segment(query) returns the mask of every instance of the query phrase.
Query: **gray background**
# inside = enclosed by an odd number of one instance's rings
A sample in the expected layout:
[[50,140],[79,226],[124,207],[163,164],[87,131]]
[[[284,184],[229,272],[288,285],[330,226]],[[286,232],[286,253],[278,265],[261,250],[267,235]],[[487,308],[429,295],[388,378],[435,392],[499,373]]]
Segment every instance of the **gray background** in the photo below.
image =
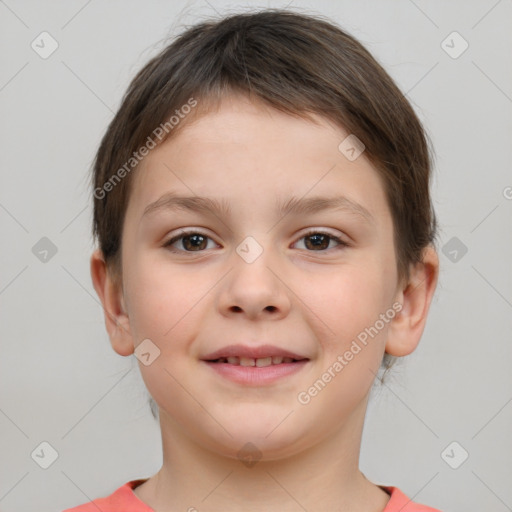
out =
[[[206,17],[256,7],[284,7],[287,2],[259,3],[79,0],[45,2],[0,0],[1,63],[0,70],[1,142],[0,222],[2,237],[0,288],[0,508],[1,512],[58,511],[109,493],[130,479],[148,477],[159,469],[161,462],[159,430],[150,413],[135,357],[123,358],[112,352],[104,326],[102,310],[89,277],[89,257],[92,251],[88,171],[98,143],[133,74],[164,45],[163,39]],[[512,133],[511,1],[345,1],[293,2],[289,8],[328,15],[360,40],[380,60],[412,102],[434,142],[437,155],[433,196],[441,227],[440,248],[441,274],[426,330],[418,350],[399,364],[386,385],[374,389],[364,431],[360,469],[374,482],[398,486],[413,499],[447,511],[512,511],[512,379],[510,369],[512,350],[512,199]],[[30,47],[41,31],[48,31],[60,46],[45,60]],[[470,44],[458,58],[448,55],[441,43],[455,30]],[[44,440],[54,447],[59,457],[45,470],[37,464],[50,455],[30,457]],[[46,236],[58,250],[41,262],[40,239]],[[462,49],[462,40],[450,38],[446,41],[453,55]],[[470,457],[456,469],[448,466],[460,463],[464,449]],[[459,443],[450,451],[441,454],[452,441]]]

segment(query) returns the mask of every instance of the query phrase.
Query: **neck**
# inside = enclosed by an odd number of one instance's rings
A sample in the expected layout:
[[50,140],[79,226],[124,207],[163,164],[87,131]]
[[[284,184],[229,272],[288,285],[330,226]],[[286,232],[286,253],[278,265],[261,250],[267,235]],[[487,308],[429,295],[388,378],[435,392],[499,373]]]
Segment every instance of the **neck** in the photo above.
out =
[[318,511],[332,510],[358,512],[382,512],[389,498],[388,494],[368,480],[358,469],[358,462],[366,404],[365,400],[343,426],[313,446],[300,450],[289,447],[290,456],[272,460],[263,459],[244,463],[239,460],[220,455],[195,443],[168,415],[160,413],[164,462],[159,472],[135,490],[136,495],[156,511],[190,510],[207,511],[222,510],[226,512],[243,510],[248,512],[265,511],[294,512],[299,510]]

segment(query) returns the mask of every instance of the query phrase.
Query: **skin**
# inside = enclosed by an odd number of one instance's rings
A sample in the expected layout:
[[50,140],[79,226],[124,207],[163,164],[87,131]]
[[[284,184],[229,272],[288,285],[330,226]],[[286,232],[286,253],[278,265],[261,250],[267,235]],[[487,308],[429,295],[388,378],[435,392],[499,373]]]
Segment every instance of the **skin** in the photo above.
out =
[[[423,262],[412,267],[409,283],[398,283],[392,219],[380,177],[363,154],[352,163],[337,148],[348,133],[317,115],[317,123],[292,117],[241,96],[225,97],[218,110],[197,118],[147,156],[137,171],[122,232],[122,287],[117,287],[98,249],[91,256],[92,281],[104,307],[106,327],[115,352],[127,357],[148,337],[161,353],[149,366],[138,363],[147,388],[159,407],[164,462],[160,471],[134,490],[136,496],[157,511],[189,510],[208,511],[325,511],[382,512],[390,496],[363,476],[358,467],[362,431],[370,389],[385,351],[398,357],[413,353],[422,335],[439,272],[438,256],[432,246],[425,249]],[[308,365],[298,373],[263,387],[248,387],[225,380],[200,361],[200,357],[233,342],[258,346],[266,341],[310,358]],[[343,354],[361,331],[374,324],[397,301],[403,308],[306,406],[297,401],[298,392],[305,391]],[[374,218],[370,225],[353,213],[328,210],[306,215],[280,215],[273,209],[276,199],[342,195],[364,206]],[[162,211],[142,219],[145,207],[166,192],[226,200],[232,210],[232,216],[183,211]],[[204,251],[187,251],[182,239],[173,244],[177,254],[163,244],[179,232],[179,228],[193,228],[210,237]],[[310,228],[341,237],[350,246],[344,247],[331,240],[327,249],[315,250],[304,236]],[[264,249],[252,264],[241,258],[235,248],[249,235]],[[257,447],[262,457],[250,468],[239,460],[237,453],[248,441]]]

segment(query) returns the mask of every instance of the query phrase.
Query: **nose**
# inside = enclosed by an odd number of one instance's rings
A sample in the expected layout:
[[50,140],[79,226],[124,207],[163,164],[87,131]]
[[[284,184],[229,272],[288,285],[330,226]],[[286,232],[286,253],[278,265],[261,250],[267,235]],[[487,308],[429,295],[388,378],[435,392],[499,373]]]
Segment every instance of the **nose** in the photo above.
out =
[[285,283],[286,281],[280,273],[275,263],[271,266],[270,258],[265,257],[269,251],[264,251],[256,260],[249,263],[237,254],[233,255],[233,266],[223,282],[223,286],[218,297],[218,307],[221,314],[225,316],[243,316],[251,320],[276,320],[286,317],[289,313],[291,305],[290,292]]

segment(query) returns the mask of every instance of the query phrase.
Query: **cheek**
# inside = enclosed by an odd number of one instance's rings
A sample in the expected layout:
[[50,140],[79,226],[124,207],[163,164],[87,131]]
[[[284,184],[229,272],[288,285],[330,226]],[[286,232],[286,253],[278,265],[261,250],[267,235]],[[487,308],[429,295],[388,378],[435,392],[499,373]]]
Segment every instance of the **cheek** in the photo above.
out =
[[182,409],[190,408],[189,398],[179,383],[188,382],[189,360],[188,345],[195,337],[200,320],[198,316],[200,308],[195,307],[205,292],[206,283],[199,283],[187,274],[172,272],[168,265],[153,261],[149,264],[140,264],[129,274],[137,278],[126,280],[126,291],[130,299],[130,324],[135,346],[147,338],[156,345],[158,356],[148,365],[139,362],[139,368],[146,387],[157,404],[178,418]]
[[126,291],[130,299],[130,324],[135,337],[140,341],[145,338],[154,339],[156,344],[164,351],[169,344],[167,340],[173,339],[178,326],[181,333],[194,315],[194,307],[204,293],[203,286],[186,273],[171,272],[168,265],[153,261],[151,263],[138,265],[131,274],[137,278],[127,280]]
[[[322,280],[323,286],[315,288],[316,292],[309,294],[309,301],[304,300],[322,321],[317,320],[315,315],[309,315],[314,333],[322,347],[322,359],[318,365],[318,372],[308,385],[312,387],[301,390],[310,396],[312,402],[304,408],[310,414],[323,416],[328,424],[339,425],[359,405],[370,389],[381,362],[384,350],[388,324],[382,322],[379,315],[386,312],[391,305],[387,303],[386,278],[382,268],[374,261],[372,265],[368,260],[366,265],[340,267],[340,272]],[[380,328],[375,330],[376,321]],[[306,293],[306,285],[301,292]]]
[[310,279],[304,279],[296,280],[302,284],[296,293],[315,315],[309,314],[319,337],[318,341],[325,344],[324,350],[329,351],[334,347],[338,349],[348,343],[368,326],[372,325],[389,306],[386,299],[389,294],[386,288],[385,272],[375,261],[367,260],[352,264],[342,265],[335,271],[331,271],[322,275],[316,275]]

